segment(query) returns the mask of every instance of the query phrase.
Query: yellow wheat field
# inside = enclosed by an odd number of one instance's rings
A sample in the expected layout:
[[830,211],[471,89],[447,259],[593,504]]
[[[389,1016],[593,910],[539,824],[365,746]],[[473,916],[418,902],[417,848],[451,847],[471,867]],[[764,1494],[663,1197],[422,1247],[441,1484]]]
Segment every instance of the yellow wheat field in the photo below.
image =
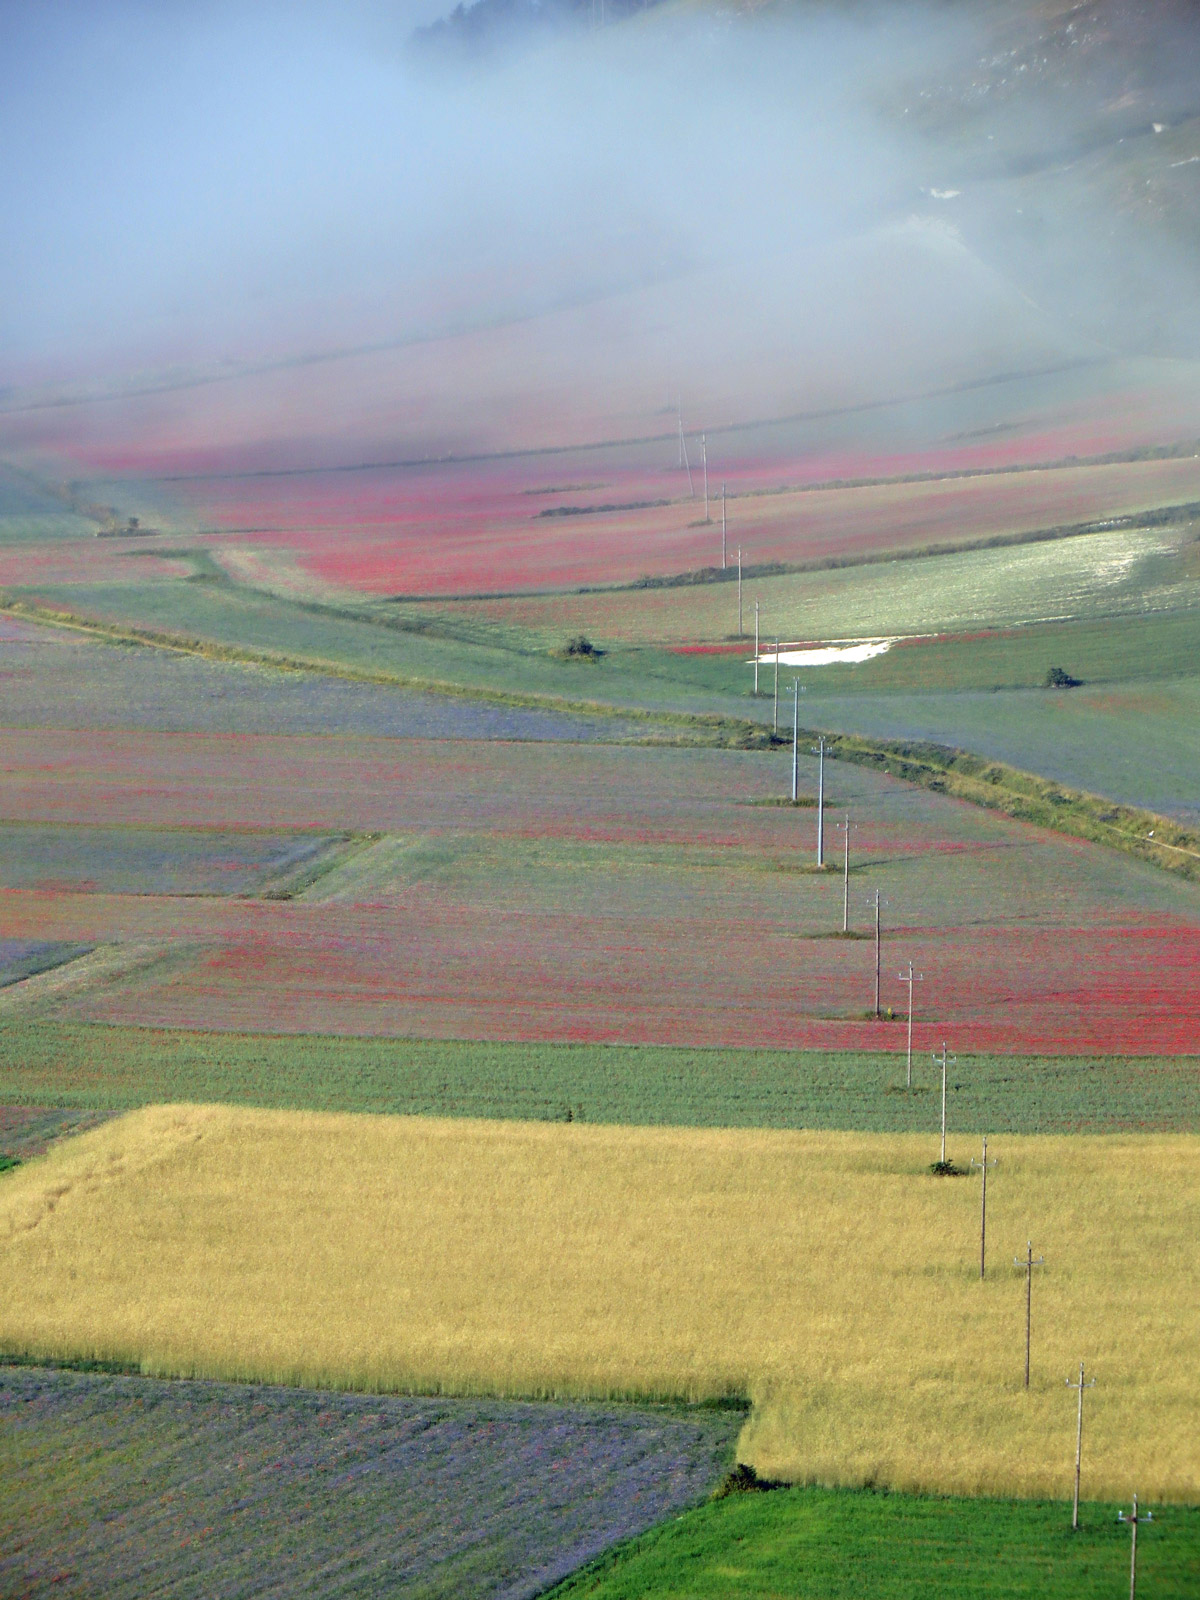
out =
[[[154,1371],[328,1385],[555,1396],[750,1396],[756,1401],[740,1451],[763,1472],[809,1481],[1058,1495],[1069,1493],[1076,1410],[1063,1381],[1085,1360],[1098,1385],[1086,1397],[1084,1494],[1200,1499],[1200,1138],[1152,1137],[996,1138],[989,1190],[990,1275],[977,1279],[979,1178],[934,1179],[925,1168],[936,1149],[928,1138],[827,1133],[655,1129],[324,1115],[176,1106],[139,1111],[70,1142],[0,1181],[0,1341],[10,1351],[127,1359]],[[1024,1282],[1011,1263],[1030,1236],[1047,1259],[1035,1282],[1033,1388],[1022,1391]],[[951,1154],[964,1161],[975,1141],[957,1140]]]

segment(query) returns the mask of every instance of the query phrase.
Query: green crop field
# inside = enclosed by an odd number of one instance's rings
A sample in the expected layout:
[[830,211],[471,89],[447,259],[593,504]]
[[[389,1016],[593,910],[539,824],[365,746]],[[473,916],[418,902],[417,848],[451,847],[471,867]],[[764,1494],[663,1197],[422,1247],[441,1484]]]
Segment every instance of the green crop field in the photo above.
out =
[[[801,1489],[780,1493],[735,1495],[679,1517],[605,1557],[552,1591],[553,1600],[856,1600],[911,1600],[927,1594],[941,1600],[1107,1600],[1126,1591],[1129,1573],[1129,1532],[1112,1504],[1084,1503],[1078,1532],[1071,1530],[1069,1507],[1062,1502],[935,1498],[870,1492]],[[1191,1600],[1200,1588],[1200,1511],[1161,1507],[1139,1533],[1138,1593],[1145,1600]]]
[[[204,1033],[11,1020],[0,1026],[0,1103],[114,1111],[162,1102],[206,1101],[285,1109],[533,1119],[708,1127],[844,1128],[884,1132],[926,1132],[936,1147],[939,1111],[935,1068],[926,1055],[917,1064],[915,1092],[903,1093],[903,1063],[875,1054],[730,1050]],[[951,1125],[1017,1133],[1188,1131],[1200,1124],[1200,1071],[1195,1058],[1037,1057],[997,1055],[963,1058],[951,1075],[949,1097]]]
[[929,740],[1011,763],[1075,787],[1164,814],[1194,820],[1200,816],[1200,678],[1097,684],[1064,691],[1042,689],[840,695],[835,691],[809,694],[805,713],[822,727],[883,738]]

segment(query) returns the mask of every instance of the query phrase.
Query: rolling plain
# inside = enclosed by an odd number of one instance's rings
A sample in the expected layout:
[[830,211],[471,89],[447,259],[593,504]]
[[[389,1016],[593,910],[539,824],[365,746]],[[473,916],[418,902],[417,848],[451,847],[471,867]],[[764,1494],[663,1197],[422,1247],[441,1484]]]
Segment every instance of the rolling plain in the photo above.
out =
[[[219,1594],[569,1596],[1108,1595],[1126,1583],[1130,1496],[1151,1503],[1141,1593],[1182,1600],[1200,1585],[1196,1203],[1200,1184],[1200,358],[1100,336],[985,260],[967,220],[978,187],[1031,207],[1045,171],[987,169],[982,152],[960,192],[911,182],[885,222],[773,261],[698,265],[505,312],[455,283],[379,337],[138,365],[99,379],[60,364],[0,391],[0,1587],[19,1595]],[[1121,196],[1191,181],[1197,121],[1120,124]],[[1069,1531],[1078,1363],[1089,1372],[1079,1535]],[[839,356],[839,323],[791,316],[804,298],[853,312],[855,361]],[[1031,1385],[1023,1387],[1025,1245],[1034,1250]],[[702,1503],[739,1461],[771,1487]],[[987,1277],[979,1277],[982,1137],[988,1136]],[[939,1171],[944,1049],[948,1170]],[[737,338],[718,311],[745,303]]]

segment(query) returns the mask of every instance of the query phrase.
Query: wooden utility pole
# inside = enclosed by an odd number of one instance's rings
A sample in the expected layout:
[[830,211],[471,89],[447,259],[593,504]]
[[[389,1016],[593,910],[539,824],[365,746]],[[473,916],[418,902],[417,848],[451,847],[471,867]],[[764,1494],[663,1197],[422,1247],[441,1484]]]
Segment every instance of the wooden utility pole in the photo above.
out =
[[971,1159],[971,1166],[980,1168],[982,1176],[981,1215],[980,1272],[980,1279],[984,1279],[986,1271],[986,1215],[987,1175],[990,1166],[996,1165],[995,1159],[989,1160],[987,1153],[988,1137],[984,1134],[982,1142],[982,1160]]
[[726,506],[726,486],[723,480],[722,485],[722,567],[724,571],[727,566],[727,529]]
[[898,973],[899,980],[908,986],[907,1047],[906,1056],[906,1088],[911,1090],[912,1080],[912,1038],[914,999],[914,983],[924,981],[923,975],[915,973],[913,964],[910,959],[907,965],[907,972]]
[[947,1081],[947,1072],[948,1064],[956,1064],[956,1058],[947,1056],[947,1043],[943,1041],[940,1056],[935,1052],[932,1059],[941,1065],[941,1142],[940,1163],[943,1167],[946,1162]]
[[774,697],[773,720],[773,733],[777,736],[778,730],[779,675],[779,641],[777,637],[775,645],[774,674]]
[[742,566],[742,550],[739,544],[737,551],[737,581],[738,603],[738,638],[743,638],[743,589]]
[[754,604],[755,614],[754,678],[754,694],[757,699],[759,692],[759,656],[760,652],[759,637],[759,619],[760,603],[756,600]]
[[1033,1267],[1044,1263],[1044,1257],[1032,1258],[1032,1241],[1027,1244],[1027,1258],[1014,1258],[1014,1265],[1025,1268],[1026,1280],[1026,1312],[1024,1386],[1027,1390],[1030,1384],[1031,1326],[1031,1292]]
[[1075,1464],[1072,1529],[1078,1530],[1083,1420],[1083,1394],[1085,1389],[1095,1386],[1096,1380],[1084,1381],[1085,1366],[1081,1360],[1079,1371],[1079,1379],[1077,1383],[1067,1378],[1065,1386],[1078,1390],[1077,1441]]
[[706,524],[710,521],[709,510],[709,492],[706,435],[706,433],[702,433],[702,452],[704,495],[704,519]]
[[1140,1521],[1153,1521],[1152,1512],[1139,1513],[1137,1493],[1133,1495],[1132,1512],[1128,1517],[1123,1511],[1118,1512],[1118,1521],[1128,1522],[1131,1528],[1130,1600],[1136,1600],[1137,1552],[1137,1531]]

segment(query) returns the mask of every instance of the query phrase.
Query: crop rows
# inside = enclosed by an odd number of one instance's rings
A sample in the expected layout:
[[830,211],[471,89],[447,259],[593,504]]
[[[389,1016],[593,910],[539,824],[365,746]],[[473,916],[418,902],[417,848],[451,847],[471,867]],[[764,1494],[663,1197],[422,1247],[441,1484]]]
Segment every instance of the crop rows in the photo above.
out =
[[702,1498],[721,1468],[738,1420],[735,1415],[361,1396],[0,1367],[0,1476],[0,1591],[30,1599],[103,1593],[107,1600],[138,1600],[150,1593],[223,1600],[252,1596],[381,1596],[414,1591],[431,1600],[531,1596],[617,1540],[626,1539]]

